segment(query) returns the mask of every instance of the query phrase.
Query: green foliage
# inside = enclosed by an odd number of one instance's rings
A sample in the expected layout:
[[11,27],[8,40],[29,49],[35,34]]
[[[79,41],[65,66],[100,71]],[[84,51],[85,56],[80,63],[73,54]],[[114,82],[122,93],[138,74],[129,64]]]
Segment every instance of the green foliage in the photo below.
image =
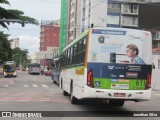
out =
[[12,49],[10,48],[10,44],[8,40],[8,35],[3,33],[4,32],[0,32],[0,57],[1,63],[3,63],[8,60],[11,60],[12,53]]
[[28,63],[27,57],[28,51],[27,49],[21,50],[19,47],[15,48],[12,50],[12,60],[16,62],[19,67],[21,64],[22,67],[26,67]]
[[[7,25],[9,25],[11,23],[16,23],[14,22],[21,24],[22,24],[23,27],[24,25],[25,24],[33,24],[38,25],[38,21],[35,19],[28,16],[24,16],[24,12],[23,12],[19,10],[10,9],[6,9],[0,6],[0,25],[3,26],[3,27],[8,29]],[[9,2],[6,0],[0,0],[0,4],[8,4],[9,6]]]

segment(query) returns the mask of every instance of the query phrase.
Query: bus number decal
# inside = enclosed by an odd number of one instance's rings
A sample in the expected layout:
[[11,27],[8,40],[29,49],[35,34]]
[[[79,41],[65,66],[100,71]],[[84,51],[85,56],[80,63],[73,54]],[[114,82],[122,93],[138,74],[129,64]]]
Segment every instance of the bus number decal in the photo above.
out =
[[136,80],[136,86],[142,86],[140,87],[145,86],[145,80]]

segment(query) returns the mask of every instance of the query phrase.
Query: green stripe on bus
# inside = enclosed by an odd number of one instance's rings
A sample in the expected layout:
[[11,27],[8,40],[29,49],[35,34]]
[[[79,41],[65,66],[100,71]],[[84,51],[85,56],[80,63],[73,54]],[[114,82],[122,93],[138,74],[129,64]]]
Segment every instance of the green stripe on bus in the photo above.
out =
[[133,79],[126,79],[127,82],[118,82],[118,79],[116,82],[112,82],[110,78],[94,78],[94,86],[95,88],[104,89],[120,89],[124,90],[122,89],[127,90],[143,90],[145,89],[146,81],[147,80],[141,79],[135,79],[137,80]]

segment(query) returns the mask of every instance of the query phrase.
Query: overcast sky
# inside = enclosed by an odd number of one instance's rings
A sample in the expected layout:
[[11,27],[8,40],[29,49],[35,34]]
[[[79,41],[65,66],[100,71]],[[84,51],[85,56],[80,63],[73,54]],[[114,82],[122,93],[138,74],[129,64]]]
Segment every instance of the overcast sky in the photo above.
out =
[[[55,20],[60,19],[60,7],[61,3],[59,2],[62,0],[7,0],[10,2],[10,6],[6,5],[2,6],[5,7],[7,9],[15,9],[23,11],[25,16],[33,17],[34,18],[41,22],[41,20]],[[20,40],[20,48],[24,49],[28,49],[30,53],[32,53],[39,52],[40,30],[40,25],[36,26],[37,25],[30,25],[26,24],[25,27],[23,27],[19,24],[12,24],[12,22],[9,26],[9,30],[0,27],[0,30],[6,32],[4,33],[10,34],[10,37],[8,38],[19,38]]]

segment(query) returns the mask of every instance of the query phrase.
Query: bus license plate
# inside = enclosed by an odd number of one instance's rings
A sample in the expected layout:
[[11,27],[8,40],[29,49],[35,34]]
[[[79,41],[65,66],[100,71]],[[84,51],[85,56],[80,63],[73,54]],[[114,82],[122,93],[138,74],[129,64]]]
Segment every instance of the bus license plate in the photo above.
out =
[[114,97],[125,97],[126,94],[124,93],[114,93]]

